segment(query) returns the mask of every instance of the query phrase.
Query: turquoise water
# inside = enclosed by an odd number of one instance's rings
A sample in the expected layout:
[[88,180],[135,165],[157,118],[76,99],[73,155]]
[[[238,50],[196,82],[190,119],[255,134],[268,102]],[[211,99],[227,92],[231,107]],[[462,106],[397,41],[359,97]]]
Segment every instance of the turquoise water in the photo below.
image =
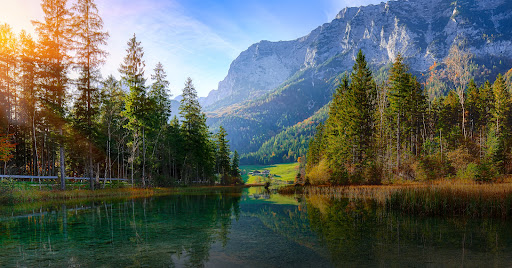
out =
[[154,198],[37,206],[9,207],[0,209],[0,267],[239,267],[326,267],[391,266],[434,267],[442,266],[509,267],[512,263],[512,222],[492,219],[470,220],[459,218],[432,218],[405,216],[388,212],[371,202],[350,202],[346,200],[332,200],[323,197],[299,198],[266,194],[255,188],[241,192],[214,192],[210,194],[175,195]]

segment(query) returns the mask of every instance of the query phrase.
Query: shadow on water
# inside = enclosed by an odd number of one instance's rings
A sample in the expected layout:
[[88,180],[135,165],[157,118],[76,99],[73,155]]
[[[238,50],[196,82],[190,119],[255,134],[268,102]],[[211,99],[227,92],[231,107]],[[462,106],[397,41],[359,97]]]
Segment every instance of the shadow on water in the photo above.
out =
[[142,266],[159,267],[163,266],[262,267],[288,266],[301,267],[392,266],[505,266],[512,263],[512,225],[510,221],[485,219],[443,218],[405,216],[398,213],[390,213],[372,201],[350,201],[346,199],[330,199],[322,196],[298,197],[282,196],[262,187],[243,190],[218,191],[141,199],[55,204],[27,209],[22,206],[0,211],[0,267],[22,266],[27,267],[42,266],[125,267]]

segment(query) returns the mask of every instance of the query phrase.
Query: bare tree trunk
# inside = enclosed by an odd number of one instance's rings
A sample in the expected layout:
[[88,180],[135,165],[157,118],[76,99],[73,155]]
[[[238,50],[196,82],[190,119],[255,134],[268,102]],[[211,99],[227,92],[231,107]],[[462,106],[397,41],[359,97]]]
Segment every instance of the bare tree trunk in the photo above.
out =
[[89,141],[88,149],[89,151],[88,155],[89,165],[89,172],[90,189],[93,190],[94,190],[94,183],[95,185],[93,178],[93,171],[92,154],[92,145],[90,139]]
[[397,122],[397,155],[397,171],[399,170],[400,164],[400,113],[398,113]]
[[[60,144],[60,168],[61,186],[61,190],[65,190],[65,178],[66,180],[65,171],[65,155],[63,141],[61,141]],[[59,131],[62,138],[63,135],[63,130],[61,126]]]
[[142,140],[143,138],[143,158],[142,175],[142,184],[145,189],[146,186],[145,170],[146,160],[146,152],[145,135],[145,129],[143,126]]

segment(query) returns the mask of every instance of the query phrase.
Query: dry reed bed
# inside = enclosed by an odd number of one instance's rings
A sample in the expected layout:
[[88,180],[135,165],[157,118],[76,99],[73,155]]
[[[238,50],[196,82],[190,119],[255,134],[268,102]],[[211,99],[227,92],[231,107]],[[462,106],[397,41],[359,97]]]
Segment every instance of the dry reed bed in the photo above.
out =
[[[348,198],[353,200],[370,199],[374,200],[389,209],[396,210],[406,214],[437,216],[465,216],[479,218],[487,217],[504,218],[512,217],[512,183],[483,184],[469,183],[437,182],[433,184],[397,185],[373,186],[347,186],[343,187],[319,186],[303,187],[302,192],[307,196],[319,195],[334,198]],[[291,189],[282,191],[282,193],[290,193]]]

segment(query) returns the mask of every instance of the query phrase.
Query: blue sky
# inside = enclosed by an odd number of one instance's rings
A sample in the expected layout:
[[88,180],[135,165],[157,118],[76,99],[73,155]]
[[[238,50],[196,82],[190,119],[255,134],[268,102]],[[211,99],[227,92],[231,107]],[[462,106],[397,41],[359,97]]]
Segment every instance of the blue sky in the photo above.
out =
[[[105,28],[110,34],[109,44],[106,48],[110,55],[102,71],[103,75],[113,74],[118,77],[117,69],[125,54],[126,42],[135,33],[144,46],[146,65],[146,77],[151,74],[156,63],[160,60],[166,69],[171,86],[171,92],[174,96],[179,95],[184,82],[188,75],[192,78],[200,96],[206,96],[210,90],[217,88],[217,84],[226,76],[231,62],[244,50],[252,44],[262,40],[278,41],[295,39],[305,35],[321,24],[331,21],[340,10],[345,7],[380,3],[382,1],[368,0],[357,1],[351,0],[319,0],[313,1],[271,0],[120,0],[96,0],[105,23]],[[7,22],[17,31],[23,28],[33,32],[29,19],[41,19],[40,0],[0,0],[0,22]]]

